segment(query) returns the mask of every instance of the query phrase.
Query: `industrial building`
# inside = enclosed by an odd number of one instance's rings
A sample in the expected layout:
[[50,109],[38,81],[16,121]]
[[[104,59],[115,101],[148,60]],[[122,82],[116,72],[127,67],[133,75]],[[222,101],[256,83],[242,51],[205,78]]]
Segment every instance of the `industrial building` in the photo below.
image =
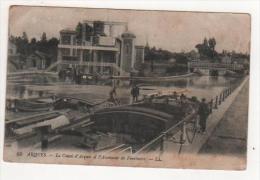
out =
[[[83,21],[79,30],[64,29],[60,31],[60,43],[58,46],[58,62],[57,60],[58,70],[66,68],[75,67],[79,68],[82,73],[91,73],[89,74],[97,73],[101,75],[115,75],[128,76],[133,71],[135,72],[140,70],[141,64],[144,63],[144,46],[138,45],[136,43],[136,36],[128,30],[127,23],[123,22],[115,22],[93,21]],[[116,33],[121,28],[123,27],[123,32],[120,34]]]

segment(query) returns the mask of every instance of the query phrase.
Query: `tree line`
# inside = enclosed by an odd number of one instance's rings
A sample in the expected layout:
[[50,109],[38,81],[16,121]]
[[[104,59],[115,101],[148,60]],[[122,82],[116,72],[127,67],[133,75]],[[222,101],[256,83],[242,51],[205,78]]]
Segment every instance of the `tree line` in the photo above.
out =
[[[217,62],[221,60],[221,56],[226,55],[231,56],[237,58],[246,58],[250,59],[248,54],[240,53],[234,51],[230,52],[224,50],[220,53],[216,51],[215,47],[216,47],[217,43],[216,39],[213,37],[208,39],[206,38],[205,37],[202,43],[198,43],[194,48],[198,50],[197,51],[199,55],[199,59],[202,60],[209,60],[215,62]],[[165,50],[160,49],[162,48],[156,49],[156,47],[152,47],[152,48],[147,44],[145,47],[145,52],[144,50],[145,56],[145,61],[149,61],[152,63],[155,61],[159,62],[160,61],[167,61],[171,59],[175,59],[177,64],[185,64],[190,60],[188,59],[192,57],[191,52],[172,52]],[[196,53],[194,50],[192,52]]]
[[[188,60],[187,55],[188,57],[188,53],[182,52],[179,53],[175,52],[175,53],[165,50],[160,49],[162,48],[157,49],[154,47],[150,48],[149,45],[146,45],[145,50],[145,60],[149,61],[160,60],[166,60],[166,61],[172,58],[174,58],[175,59],[177,63],[183,64],[187,63]],[[216,42],[215,38],[211,38],[208,40],[205,38],[203,42],[204,43],[198,44],[194,47],[197,49],[201,59],[202,57],[203,59],[207,58],[214,59],[218,57],[218,53],[215,50]]]
[[33,53],[37,51],[44,53],[48,56],[46,64],[49,65],[53,62],[57,60],[58,47],[59,41],[57,38],[53,37],[49,39],[48,40],[47,36],[45,32],[43,32],[40,39],[38,40],[34,37],[29,40],[29,39],[26,32],[24,32],[23,31],[22,36],[15,36],[11,35],[9,38],[9,41],[14,44],[16,45],[17,51],[21,56],[22,60],[26,60],[24,59],[29,56]]
[[188,59],[185,53],[183,52],[180,53],[168,51],[169,50],[162,50],[161,48],[157,49],[154,47],[150,48],[149,45],[146,45],[144,49],[144,55],[145,53],[144,60],[146,61],[155,62],[155,61],[159,62],[163,62],[167,61],[171,59],[173,59],[179,64],[186,64],[188,61]]

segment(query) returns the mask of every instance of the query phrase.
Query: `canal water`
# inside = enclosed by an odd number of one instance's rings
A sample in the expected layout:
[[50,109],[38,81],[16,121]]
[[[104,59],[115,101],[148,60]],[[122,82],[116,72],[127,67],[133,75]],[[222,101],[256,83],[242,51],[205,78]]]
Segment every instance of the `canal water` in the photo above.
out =
[[[96,85],[77,85],[73,82],[67,81],[61,81],[56,77],[44,75],[36,75],[28,77],[19,77],[8,79],[7,84],[7,88],[6,92],[7,98],[32,98],[48,96],[54,94],[61,94],[72,95],[76,96],[90,100],[93,99],[104,99],[109,97],[109,92],[111,89],[111,82],[103,82]],[[201,76],[194,76],[190,77],[187,77],[175,79],[171,81],[167,81],[137,82],[140,89],[141,96],[162,91],[181,91],[185,94],[190,97],[195,96],[199,98],[205,98],[209,100],[217,95],[225,88],[240,81],[240,78],[236,78],[220,76],[219,77]],[[127,103],[127,99],[130,99],[130,88],[129,81],[122,81],[117,88],[117,94],[119,98],[124,99],[123,101]]]

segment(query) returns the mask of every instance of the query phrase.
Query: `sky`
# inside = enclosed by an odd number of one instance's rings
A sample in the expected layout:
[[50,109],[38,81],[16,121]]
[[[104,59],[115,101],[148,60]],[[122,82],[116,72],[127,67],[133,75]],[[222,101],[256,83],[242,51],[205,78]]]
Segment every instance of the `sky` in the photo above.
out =
[[[151,47],[153,46],[175,52],[186,51],[190,51],[194,49],[197,44],[202,42],[205,37],[208,38],[215,37],[216,41],[217,41],[216,50],[220,52],[224,49],[230,51],[234,50],[238,52],[248,53],[250,46],[250,33],[251,29],[250,24],[251,20],[249,14],[221,13],[210,13],[188,12],[160,11],[148,11],[126,10],[100,9],[76,8],[39,7],[25,6],[14,6],[10,8],[9,15],[9,35],[19,36],[24,32],[26,32],[29,38],[36,37],[38,40],[45,31],[48,38],[55,37],[59,38],[59,31],[67,28],[74,29],[79,22],[85,20],[95,20],[127,22],[128,24],[128,30],[136,35],[136,43],[139,45],[145,45],[147,41]],[[118,33],[123,30],[119,28]]]

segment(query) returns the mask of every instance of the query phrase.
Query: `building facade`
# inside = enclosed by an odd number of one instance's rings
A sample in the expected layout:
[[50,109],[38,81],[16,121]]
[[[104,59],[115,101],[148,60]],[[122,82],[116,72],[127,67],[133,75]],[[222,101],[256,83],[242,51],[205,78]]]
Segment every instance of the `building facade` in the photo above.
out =
[[8,59],[7,66],[8,72],[15,72],[15,71],[23,69],[24,63],[23,59],[25,58],[21,55],[21,54],[17,52],[17,48],[15,44],[9,41],[8,44]]
[[[74,67],[78,67],[82,73],[96,73],[102,75],[128,75],[132,71],[137,70],[135,67],[141,66],[139,64],[144,62],[144,47],[139,45],[138,47],[136,44],[136,36],[132,33],[127,30],[127,24],[122,22],[114,22],[92,21],[84,21],[78,29],[74,30],[65,29],[60,31],[60,43],[58,46],[58,62],[57,60],[58,70],[63,68]],[[125,29],[123,33],[119,35],[115,35],[115,31],[117,27],[122,27]]]
[[27,69],[42,70],[46,69],[47,65],[47,59],[49,58],[47,54],[42,52],[36,51],[34,52],[27,57],[25,61],[25,68]]

